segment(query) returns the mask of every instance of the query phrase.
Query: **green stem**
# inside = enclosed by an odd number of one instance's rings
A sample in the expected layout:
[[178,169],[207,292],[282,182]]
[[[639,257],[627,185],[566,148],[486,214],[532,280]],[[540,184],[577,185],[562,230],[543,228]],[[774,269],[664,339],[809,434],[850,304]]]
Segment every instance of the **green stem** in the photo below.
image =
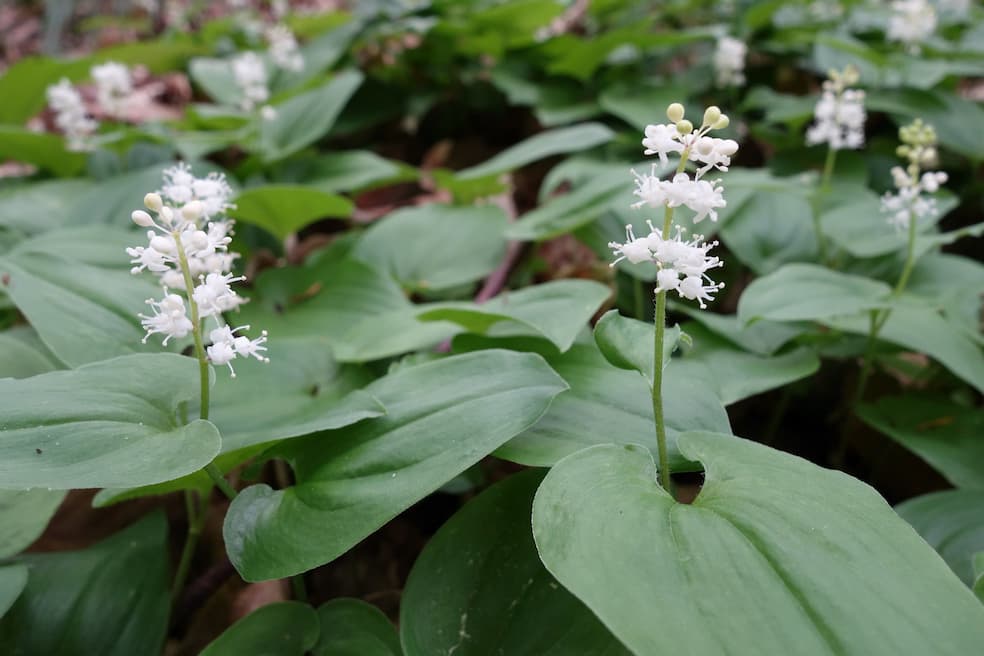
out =
[[[652,400],[657,440],[657,452],[660,484],[668,494],[673,495],[671,473],[668,456],[664,413],[662,397],[663,358],[666,317],[666,291],[660,291],[656,294],[655,305],[654,334],[654,351],[652,393]],[[670,233],[674,208],[666,206],[661,236],[666,238]],[[689,148],[684,148],[676,173],[684,171],[689,155]]]
[[[891,309],[880,310],[871,310],[869,333],[858,381],[853,400],[853,406],[857,406],[861,401],[873,367],[873,351],[881,330],[884,326],[891,314]],[[911,216],[909,223],[906,257],[900,277],[891,295],[890,300],[895,300],[904,292],[914,267],[915,262],[916,218]]]
[[208,505],[207,497],[203,498],[199,510],[195,512],[192,492],[186,491],[185,496],[188,513],[188,519],[189,523],[187,536],[182,551],[173,582],[171,595],[172,603],[176,603],[179,599],[190,570],[191,561],[207,517]]
[[819,187],[812,199],[812,217],[818,246],[820,262],[824,264],[827,260],[826,241],[822,232],[821,219],[821,208],[823,199],[828,193],[836,159],[837,150],[832,148],[828,148]]

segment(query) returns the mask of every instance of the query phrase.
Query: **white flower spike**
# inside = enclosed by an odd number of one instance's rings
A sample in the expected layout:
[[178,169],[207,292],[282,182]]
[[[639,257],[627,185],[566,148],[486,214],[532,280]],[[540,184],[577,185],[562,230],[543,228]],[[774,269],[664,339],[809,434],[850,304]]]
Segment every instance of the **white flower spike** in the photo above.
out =
[[98,123],[90,118],[87,113],[86,108],[79,93],[65,77],[59,83],[49,86],[46,91],[47,100],[55,114],[54,123],[66,137],[67,147],[69,151],[85,151],[91,148],[88,139],[98,128]]
[[841,72],[830,70],[828,79],[823,84],[823,92],[815,108],[815,122],[806,132],[806,141],[808,145],[827,143],[831,149],[860,149],[864,144],[864,127],[866,116],[864,105],[865,91],[847,88],[860,80],[857,69],[850,65]]
[[926,194],[936,193],[949,177],[945,172],[922,171],[922,166],[935,166],[937,153],[936,148],[937,135],[934,128],[917,119],[912,123],[899,129],[902,144],[897,150],[898,154],[908,160],[908,166],[904,169],[898,166],[894,167],[891,172],[897,193],[888,192],[882,197],[881,209],[890,224],[900,231],[907,231],[914,222],[935,217],[937,213],[936,200]]
[[[726,171],[739,146],[736,141],[706,136],[712,130],[727,127],[729,118],[716,107],[710,107],[705,111],[701,126],[695,130],[693,124],[685,119],[683,106],[675,102],[667,108],[667,116],[673,123],[647,126],[643,143],[646,154],[656,154],[665,165],[670,153],[679,153],[684,160],[671,180],[659,180],[654,166],[647,175],[632,171],[636,185],[635,196],[641,199],[632,208],[675,208],[684,205],[694,212],[693,222],[697,223],[707,217],[714,221],[718,218],[717,209],[726,206],[720,180],[710,181],[701,179],[702,175],[713,168]],[[667,237],[648,220],[649,232],[646,236],[636,237],[632,224],[626,226],[626,241],[608,243],[616,257],[611,266],[625,260],[631,263],[653,262],[658,266],[656,293],[674,291],[682,298],[696,300],[702,309],[725,284],[712,281],[707,272],[724,264],[718,258],[708,253],[718,242],[705,242],[702,234],[686,241],[679,226],[674,237]],[[692,178],[682,170],[689,159],[702,164]]]
[[[148,193],[143,200],[148,211],[136,210],[130,216],[136,225],[147,228],[147,246],[138,246],[125,249],[133,265],[131,273],[150,272],[156,275],[164,290],[163,300],[147,300],[153,311],[152,315],[138,315],[147,333],[144,342],[153,334],[163,334],[165,345],[173,337],[181,339],[193,333],[198,336],[202,327],[193,321],[213,317],[217,327],[210,332],[211,342],[204,354],[214,365],[228,365],[234,378],[231,362],[237,357],[253,357],[265,362],[270,361],[261,353],[266,352],[267,332],[253,340],[235,333],[250,326],[229,329],[222,314],[237,309],[246,299],[237,294],[232,284],[246,279],[230,272],[237,254],[227,252],[231,239],[233,222],[223,215],[232,206],[229,202],[232,192],[223,175],[213,173],[204,178],[197,178],[186,164],[181,163],[163,172],[164,184],[161,191]],[[169,288],[185,288],[185,297],[168,292]]]

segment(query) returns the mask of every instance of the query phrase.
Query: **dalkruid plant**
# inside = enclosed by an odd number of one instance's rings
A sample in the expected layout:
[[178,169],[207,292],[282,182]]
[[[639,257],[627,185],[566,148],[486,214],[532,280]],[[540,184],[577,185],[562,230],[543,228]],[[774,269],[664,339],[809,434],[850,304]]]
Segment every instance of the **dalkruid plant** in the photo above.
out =
[[[37,167],[0,187],[0,655],[271,654],[294,656],[845,654],[975,654],[984,643],[981,419],[980,264],[941,248],[983,227],[961,223],[976,211],[983,114],[961,77],[980,75],[980,11],[953,3],[717,3],[651,8],[637,2],[359,2],[353,12],[283,18],[281,2],[263,12],[243,9],[194,33],[196,7],[169,15],[166,34],[73,61],[27,57],[0,76],[0,156]],[[92,488],[96,516],[124,517],[127,527],[69,550],[34,544],[69,491]],[[185,66],[193,88],[168,120],[145,119],[147,75],[136,61],[161,74]],[[279,600],[223,624],[220,582],[239,595],[274,590]],[[683,105],[713,98],[734,108],[687,118]],[[895,441],[929,464],[892,469]],[[61,513],[74,513],[91,498],[75,491]],[[649,164],[632,165],[639,131]],[[651,125],[653,108],[665,106],[667,121]],[[382,543],[390,557],[365,560]]]

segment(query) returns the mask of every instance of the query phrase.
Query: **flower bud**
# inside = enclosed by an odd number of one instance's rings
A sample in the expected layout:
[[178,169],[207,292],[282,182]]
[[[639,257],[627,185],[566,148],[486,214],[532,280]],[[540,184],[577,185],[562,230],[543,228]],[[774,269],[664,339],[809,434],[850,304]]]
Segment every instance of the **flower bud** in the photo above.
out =
[[707,126],[713,126],[719,119],[722,115],[721,110],[716,106],[709,106],[704,112],[702,125]]
[[137,225],[143,227],[151,227],[155,225],[153,218],[146,212],[142,210],[137,210],[132,212],[131,217],[132,221]]
[[728,116],[724,114],[720,114],[722,115],[716,120],[712,126],[713,129],[718,130],[723,129],[728,127],[730,123]]
[[182,216],[187,220],[193,222],[197,221],[202,215],[204,211],[204,206],[202,202],[197,200],[193,200],[184,205],[181,210]]
[[163,205],[162,197],[156,193],[147,193],[144,198],[144,204],[149,209],[156,212],[160,212]]
[[693,129],[693,124],[688,120],[684,119],[676,122],[676,128],[678,132],[682,135],[686,135],[692,133]]
[[667,118],[674,123],[679,123],[683,118],[685,110],[682,104],[678,103],[672,103],[667,108]]

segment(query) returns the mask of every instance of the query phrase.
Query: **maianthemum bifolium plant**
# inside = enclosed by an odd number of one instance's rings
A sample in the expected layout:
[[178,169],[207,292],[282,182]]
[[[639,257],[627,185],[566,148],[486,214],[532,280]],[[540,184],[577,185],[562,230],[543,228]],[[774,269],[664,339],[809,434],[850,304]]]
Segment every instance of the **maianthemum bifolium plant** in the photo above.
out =
[[[984,266],[970,256],[978,235],[984,115],[968,80],[984,75],[980,9],[951,2],[678,4],[513,0],[501,2],[359,3],[348,12],[309,14],[240,2],[210,23],[210,9],[169,2],[146,22],[164,32],[80,59],[39,57],[13,62],[0,82],[0,154],[17,171],[0,192],[0,654],[387,656],[977,654],[984,643],[984,452],[980,440],[984,363],[980,329]],[[175,73],[195,85],[183,99]]]

